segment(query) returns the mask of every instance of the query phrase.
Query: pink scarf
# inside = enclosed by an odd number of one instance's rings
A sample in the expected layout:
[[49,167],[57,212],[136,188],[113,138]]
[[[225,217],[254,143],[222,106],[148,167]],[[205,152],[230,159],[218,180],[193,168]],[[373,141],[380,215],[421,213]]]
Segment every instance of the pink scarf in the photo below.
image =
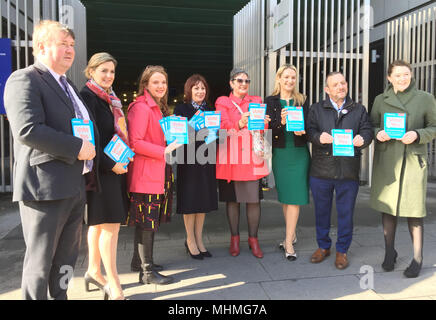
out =
[[87,87],[100,98],[109,104],[111,108],[114,118],[114,129],[116,134],[128,145],[129,143],[128,138],[127,127],[125,117],[122,108],[121,100],[117,97],[112,89],[110,95],[96,83],[92,80],[89,80],[86,84]]

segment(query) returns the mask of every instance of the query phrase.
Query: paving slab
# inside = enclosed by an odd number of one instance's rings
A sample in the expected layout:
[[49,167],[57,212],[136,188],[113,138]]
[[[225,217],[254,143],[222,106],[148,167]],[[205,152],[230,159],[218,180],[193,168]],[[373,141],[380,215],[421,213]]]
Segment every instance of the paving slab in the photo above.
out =
[[297,300],[333,300],[337,299],[352,300],[379,300],[383,299],[371,290],[363,289],[359,286],[360,280],[358,277],[351,275],[343,275],[339,276],[335,276],[310,279],[287,280],[283,281],[263,282],[262,285],[265,290],[272,300],[282,299]]
[[[331,230],[332,246],[332,255],[319,265],[310,263],[310,257],[317,246],[315,235],[313,203],[301,208],[297,231],[298,243],[294,246],[299,258],[293,262],[286,260],[278,245],[283,240],[285,231],[282,207],[277,201],[275,189],[264,193],[265,199],[262,203],[262,217],[258,236],[264,255],[263,260],[253,257],[248,247],[247,225],[244,206],[242,206],[240,223],[241,251],[239,257],[231,257],[228,252],[230,236],[224,205],[220,203],[218,211],[207,215],[204,228],[204,243],[214,257],[200,261],[189,258],[184,246],[185,234],[182,216],[173,214],[172,222],[161,226],[155,238],[155,262],[164,266],[163,274],[175,277],[176,282],[167,286],[138,284],[138,273],[129,270],[133,251],[134,228],[121,226],[119,237],[117,267],[125,295],[134,300],[268,300],[317,299],[374,300],[419,299],[436,300],[436,199],[436,183],[429,183],[428,212],[424,229],[424,261],[422,274],[417,279],[407,279],[402,275],[412,259],[412,247],[406,218],[399,219],[396,240],[396,248],[399,254],[394,272],[384,272],[381,267],[384,256],[384,241],[380,214],[368,208],[369,188],[360,187],[355,216],[353,241],[348,254],[350,265],[346,270],[339,270],[334,267],[335,253],[334,246],[337,235],[336,212],[332,214]],[[0,239],[0,299],[21,299],[21,272],[25,248],[20,222]],[[74,275],[68,293],[69,298],[75,300],[101,300],[103,296],[100,291],[85,292],[83,279],[88,263],[85,225],[82,235],[82,244]],[[12,203],[7,214],[17,217],[18,212]],[[0,224],[8,218],[0,211]]]

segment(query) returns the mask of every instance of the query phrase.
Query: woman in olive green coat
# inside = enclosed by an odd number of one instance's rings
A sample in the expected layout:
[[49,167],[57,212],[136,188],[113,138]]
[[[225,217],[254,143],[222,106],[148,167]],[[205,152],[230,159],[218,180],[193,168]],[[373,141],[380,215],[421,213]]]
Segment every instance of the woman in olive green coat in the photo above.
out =
[[[427,184],[427,144],[436,138],[436,104],[434,96],[416,88],[415,81],[412,77],[412,67],[406,62],[397,60],[390,65],[388,71],[388,79],[390,83],[385,92],[376,97],[370,116],[375,129],[376,134],[370,204],[372,208],[382,213],[382,220],[385,238],[385,258],[382,266],[385,271],[392,271],[397,257],[394,245],[397,217],[408,217],[409,231],[413,242],[414,256],[411,263],[404,273],[405,277],[418,277],[422,264],[423,230],[423,219],[426,215],[426,209],[425,205]],[[406,132],[401,139],[390,138],[384,129],[384,113],[406,113]]]

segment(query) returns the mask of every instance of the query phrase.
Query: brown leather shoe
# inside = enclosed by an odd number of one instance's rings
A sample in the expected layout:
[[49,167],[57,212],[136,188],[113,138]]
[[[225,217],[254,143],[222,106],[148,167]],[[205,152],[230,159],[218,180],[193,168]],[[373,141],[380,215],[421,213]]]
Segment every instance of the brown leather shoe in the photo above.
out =
[[338,252],[336,253],[336,257],[335,264],[336,268],[341,269],[341,270],[347,268],[349,264],[346,253],[342,253]]
[[324,259],[330,255],[330,249],[324,249],[318,248],[313,254],[311,257],[311,263],[319,263],[323,261]]

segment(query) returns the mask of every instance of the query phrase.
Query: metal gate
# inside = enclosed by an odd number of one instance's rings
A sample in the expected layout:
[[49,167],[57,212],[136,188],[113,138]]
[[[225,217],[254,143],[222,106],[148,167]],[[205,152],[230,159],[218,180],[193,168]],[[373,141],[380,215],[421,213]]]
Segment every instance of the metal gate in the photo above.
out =
[[[76,38],[76,54],[75,63],[68,73],[68,77],[78,86],[85,84],[85,79],[82,71],[85,67],[87,62],[86,37],[86,9],[80,1],[76,0],[0,0],[0,15],[1,19],[0,28],[0,37],[11,39],[12,53],[12,63],[13,71],[26,67],[33,63],[32,47],[32,43],[31,39],[33,31],[33,25],[44,19],[58,20],[68,25],[75,32]],[[13,143],[7,119],[5,115],[0,115],[0,192],[8,192],[12,191],[13,149]]]
[[264,39],[265,29],[265,0],[255,0],[250,2],[234,16],[233,54],[233,63],[234,67],[238,67],[247,71],[250,76],[252,83],[249,94],[264,96],[264,51],[265,43]]
[[[324,85],[326,75],[332,71],[341,71],[348,80],[350,97],[368,107],[369,36],[370,24],[370,0],[281,0],[289,2],[291,17],[291,43],[274,52],[273,47],[274,9],[278,5],[278,0],[253,0],[234,17],[234,67],[245,67],[249,72],[253,82],[252,93],[264,97],[272,93],[274,84],[275,74],[281,64],[290,63],[296,66],[300,76],[299,83],[299,89],[312,103],[325,99]],[[361,180],[370,182],[372,160],[369,156],[372,152],[372,146],[363,153],[362,161]],[[256,71],[253,76],[252,70]]]
[[[419,89],[432,93],[434,96],[436,93],[436,3],[431,6],[399,18],[388,23],[386,27],[385,50],[386,69],[389,64],[395,60],[400,59],[407,61],[412,65],[414,76],[416,80],[416,84]],[[436,177],[436,153],[435,140],[429,144],[429,175],[432,179]]]

